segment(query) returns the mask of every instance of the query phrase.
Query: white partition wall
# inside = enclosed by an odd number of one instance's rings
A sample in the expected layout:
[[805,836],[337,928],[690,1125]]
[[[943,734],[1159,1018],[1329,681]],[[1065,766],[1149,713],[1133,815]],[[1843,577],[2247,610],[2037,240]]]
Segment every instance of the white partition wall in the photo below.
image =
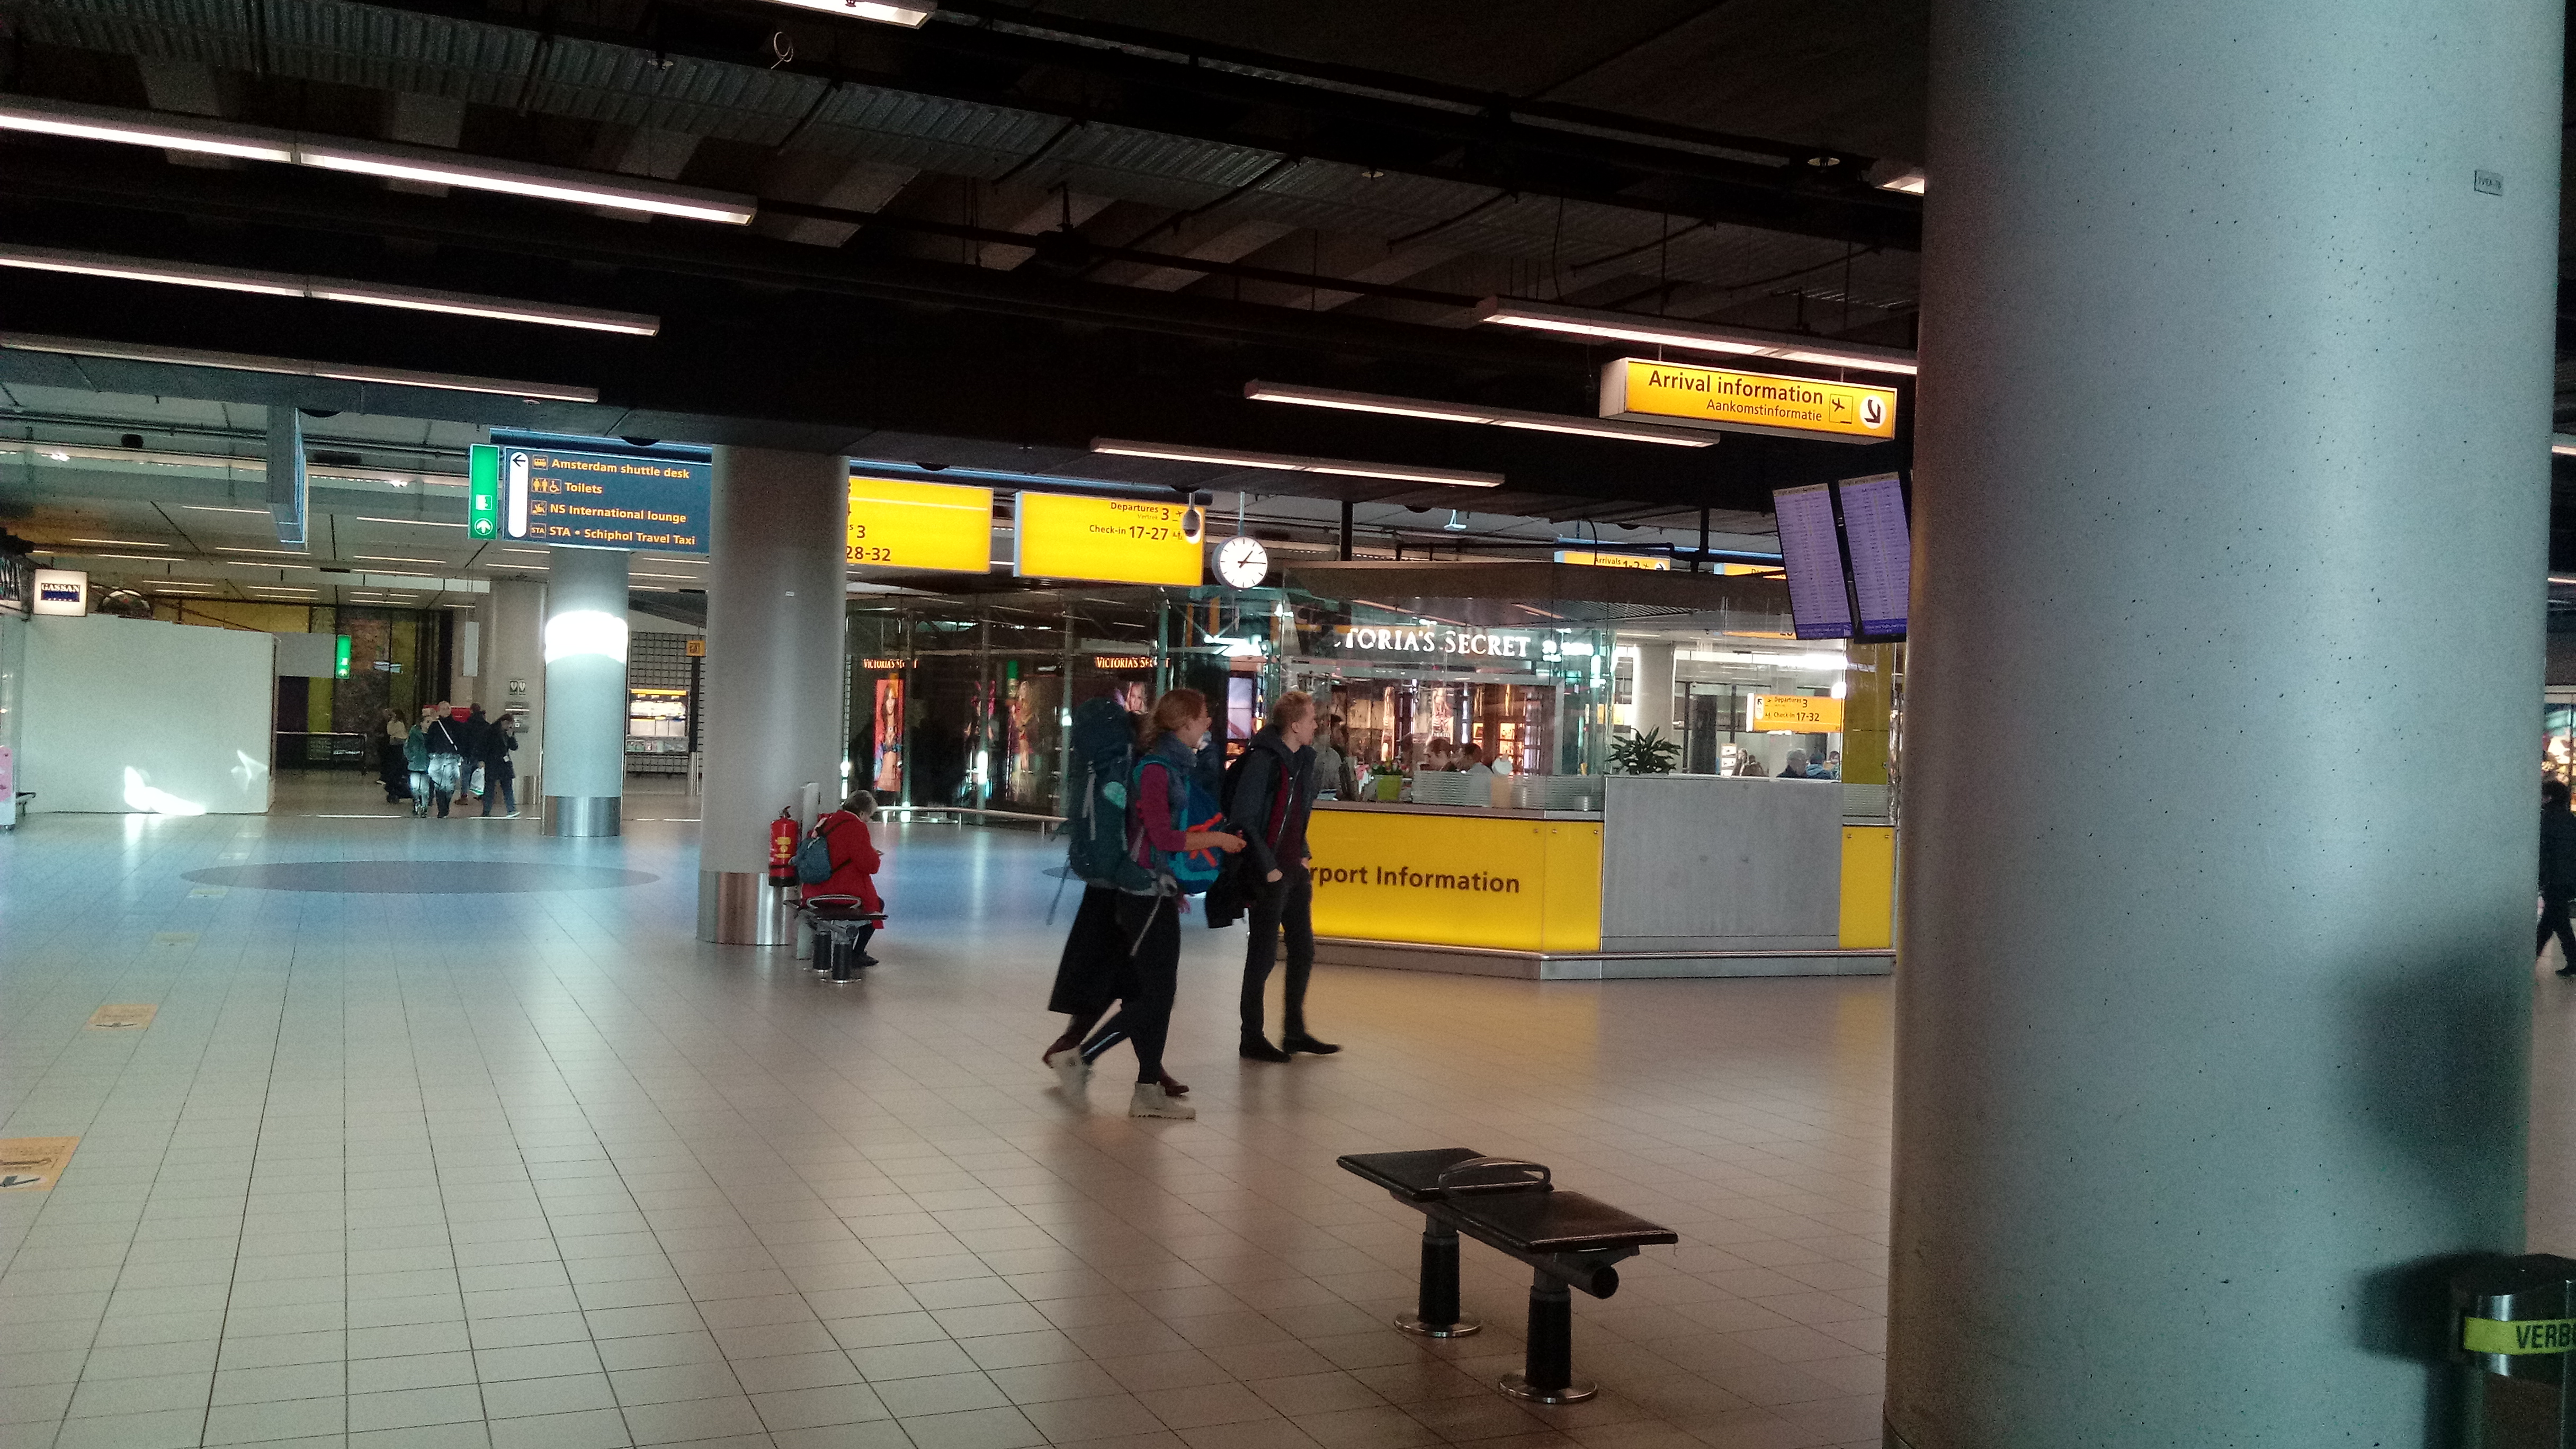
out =
[[35,793],[29,812],[189,814],[266,813],[270,803],[276,640],[270,634],[96,616],[36,618],[28,621],[15,787]]

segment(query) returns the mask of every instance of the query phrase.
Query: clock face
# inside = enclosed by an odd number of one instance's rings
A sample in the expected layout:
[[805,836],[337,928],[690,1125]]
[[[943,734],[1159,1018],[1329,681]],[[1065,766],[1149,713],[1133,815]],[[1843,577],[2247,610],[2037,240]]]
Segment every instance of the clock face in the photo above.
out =
[[1266,575],[1269,562],[1266,550],[1258,540],[1245,536],[1238,536],[1226,541],[1218,551],[1215,567],[1221,581],[1231,588],[1245,589],[1257,586]]

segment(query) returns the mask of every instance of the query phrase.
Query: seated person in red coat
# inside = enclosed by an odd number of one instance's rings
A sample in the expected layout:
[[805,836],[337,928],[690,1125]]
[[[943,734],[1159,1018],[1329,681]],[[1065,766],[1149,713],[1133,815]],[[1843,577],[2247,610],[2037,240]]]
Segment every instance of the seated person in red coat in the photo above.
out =
[[[868,824],[877,804],[871,792],[860,789],[814,823],[813,832],[825,839],[834,872],[823,882],[802,887],[802,897],[808,904],[822,898],[856,899],[859,910],[870,915],[883,915],[885,907],[872,878],[881,865],[881,856],[873,846]],[[878,964],[865,949],[877,926],[870,924],[859,929],[856,946],[860,966]]]

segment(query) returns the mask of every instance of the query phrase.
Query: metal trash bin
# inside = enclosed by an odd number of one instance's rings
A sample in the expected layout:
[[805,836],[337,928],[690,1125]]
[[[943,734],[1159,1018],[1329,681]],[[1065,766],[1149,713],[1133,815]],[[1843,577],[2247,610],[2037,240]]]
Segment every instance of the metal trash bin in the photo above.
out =
[[2449,1342],[2468,1375],[2463,1397],[2464,1443],[2471,1449],[2576,1449],[2576,1372],[2576,1260],[2546,1253],[2485,1261],[2456,1273],[2451,1280],[2452,1331]]

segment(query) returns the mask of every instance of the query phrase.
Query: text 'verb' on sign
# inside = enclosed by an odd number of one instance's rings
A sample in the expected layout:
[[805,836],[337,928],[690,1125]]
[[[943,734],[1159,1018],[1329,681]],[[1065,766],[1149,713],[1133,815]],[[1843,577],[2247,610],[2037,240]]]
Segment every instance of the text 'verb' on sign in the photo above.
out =
[[992,489],[853,476],[850,483],[846,562],[858,566],[981,573],[991,568]]
[[1601,417],[1852,443],[1887,441],[1895,436],[1897,395],[1894,389],[1789,376],[1761,374],[1624,357],[1606,365],[1601,378],[1600,413]]
[[506,536],[536,544],[694,554],[707,553],[713,463],[685,458],[512,446],[501,449],[501,527]]
[[1017,576],[1194,587],[1204,581],[1204,556],[1184,505],[1023,492],[1018,498],[1015,569]]

